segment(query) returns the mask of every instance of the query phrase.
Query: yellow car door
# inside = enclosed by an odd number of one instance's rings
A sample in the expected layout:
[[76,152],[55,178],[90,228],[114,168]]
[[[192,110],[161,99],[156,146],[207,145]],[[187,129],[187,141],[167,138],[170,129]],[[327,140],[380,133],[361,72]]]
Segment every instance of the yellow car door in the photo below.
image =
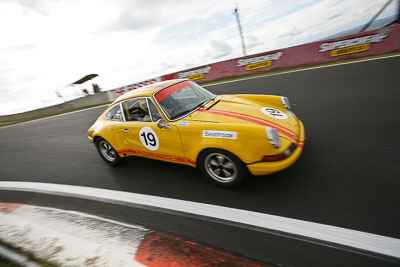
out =
[[125,150],[118,153],[126,156],[133,155],[151,158],[178,163],[187,163],[185,159],[180,136],[177,126],[171,124],[169,128],[159,128],[157,125],[157,121],[162,118],[155,107],[154,104],[150,98],[140,97],[127,100],[123,102],[122,101],[123,113],[125,117],[125,121],[121,123],[121,130],[123,134],[125,142]]

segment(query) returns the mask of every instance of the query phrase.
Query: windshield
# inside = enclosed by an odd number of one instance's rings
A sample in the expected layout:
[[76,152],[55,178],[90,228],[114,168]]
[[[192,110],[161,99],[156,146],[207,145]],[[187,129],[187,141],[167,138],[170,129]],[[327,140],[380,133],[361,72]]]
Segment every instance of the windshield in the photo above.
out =
[[197,108],[205,104],[217,96],[213,94],[192,81],[184,81],[166,88],[160,91],[155,94],[155,98],[160,105],[163,110],[165,114],[170,120],[174,120],[184,116],[190,113]]

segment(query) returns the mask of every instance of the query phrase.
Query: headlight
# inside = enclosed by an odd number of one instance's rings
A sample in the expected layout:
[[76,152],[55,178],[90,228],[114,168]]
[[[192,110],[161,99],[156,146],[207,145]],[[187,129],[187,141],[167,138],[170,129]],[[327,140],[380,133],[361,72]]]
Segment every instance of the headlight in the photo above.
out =
[[280,140],[277,129],[271,127],[267,127],[266,130],[267,136],[270,143],[274,148],[279,148],[281,146],[280,141]]
[[291,110],[291,108],[289,100],[287,97],[281,97],[282,102],[285,107],[287,110]]

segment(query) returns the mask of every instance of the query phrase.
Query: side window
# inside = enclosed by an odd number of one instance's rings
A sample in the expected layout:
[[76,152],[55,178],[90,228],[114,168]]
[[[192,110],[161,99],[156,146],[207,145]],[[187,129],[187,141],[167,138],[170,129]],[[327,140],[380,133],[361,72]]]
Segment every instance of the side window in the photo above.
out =
[[128,100],[122,103],[126,121],[136,121],[151,122],[151,118],[149,114],[146,98],[138,98],[134,99]]
[[110,120],[117,121],[123,121],[121,109],[119,104],[117,104],[117,105],[110,109],[106,114],[106,118]]
[[157,122],[159,119],[163,119],[159,112],[158,111],[152,100],[148,99],[148,102],[150,111],[153,121],[153,122]]

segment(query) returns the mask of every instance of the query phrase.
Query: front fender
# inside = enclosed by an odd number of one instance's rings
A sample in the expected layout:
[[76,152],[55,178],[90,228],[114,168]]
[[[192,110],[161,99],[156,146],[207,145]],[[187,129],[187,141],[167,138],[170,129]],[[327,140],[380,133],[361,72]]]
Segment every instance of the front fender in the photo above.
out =
[[[179,128],[183,145],[185,156],[191,160],[196,161],[200,153],[207,149],[214,148],[226,150],[234,154],[245,163],[253,163],[261,160],[264,155],[272,155],[280,153],[282,149],[273,148],[269,142],[266,133],[266,127],[254,125],[246,125],[218,123],[211,124],[209,123],[191,123],[191,127],[181,127]],[[281,137],[281,142],[288,142],[283,139]]]

